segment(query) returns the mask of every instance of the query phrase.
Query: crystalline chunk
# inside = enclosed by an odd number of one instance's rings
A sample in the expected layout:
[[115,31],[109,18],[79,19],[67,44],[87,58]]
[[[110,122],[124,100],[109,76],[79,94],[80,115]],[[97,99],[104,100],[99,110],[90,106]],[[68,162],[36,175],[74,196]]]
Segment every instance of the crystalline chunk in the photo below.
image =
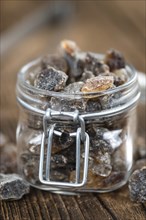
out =
[[113,185],[121,182],[124,178],[126,174],[124,173],[126,172],[120,171],[116,172],[111,172],[111,174],[105,178],[106,179],[101,180],[102,185],[100,186],[105,187],[113,186]]
[[120,134],[120,130],[119,132],[113,131],[109,131],[108,129],[100,127],[101,128],[95,128],[93,127],[91,131],[91,129],[88,131],[90,136],[92,137],[90,141],[91,141],[91,147],[92,151],[97,152],[102,152],[103,154],[107,152],[110,154],[113,153],[114,149],[119,146],[120,146],[121,142],[121,138],[118,135]]
[[97,76],[101,73],[107,73],[109,72],[109,68],[106,64],[105,65],[103,61],[99,60],[97,56],[95,55],[97,54],[89,53],[89,51],[86,55],[84,63],[85,63],[84,66],[85,71],[90,71],[96,76]]
[[[76,162],[75,163],[76,159],[75,150],[75,145],[73,145],[69,147],[60,151],[58,152],[60,153],[55,153],[55,154],[51,156],[51,180],[52,178],[56,180],[64,179],[69,177],[69,173],[74,170],[75,170]],[[60,172],[60,176],[59,174]]]
[[65,148],[69,147],[73,142],[73,138],[71,138],[68,132],[64,131],[64,133],[63,131],[60,137],[59,136],[59,141],[62,147],[63,146]]
[[86,112],[92,112],[90,113],[96,112],[102,110],[102,107],[99,101],[99,99],[93,98],[95,99],[90,99],[87,101],[86,108]]
[[111,154],[113,152],[113,148],[112,147],[108,141],[102,139],[98,139],[96,136],[92,141],[91,139],[91,143],[93,151],[96,152],[101,151],[99,152],[106,153],[107,152]]
[[68,111],[72,112],[76,110],[78,110],[82,112],[84,112],[86,107],[86,102],[81,98],[82,99],[67,98],[69,99],[65,98],[58,98],[52,97],[51,100],[50,105],[51,103],[51,109],[58,111]]
[[146,166],[144,167],[139,170],[135,170],[131,176],[130,177],[129,182],[129,186],[130,196],[132,201],[143,202],[145,202],[146,200]]
[[[18,169],[21,169],[21,173],[24,175],[25,179],[33,184],[35,184],[38,180],[39,182],[38,172],[39,174],[39,156],[37,156],[33,155],[33,156],[30,154],[25,154],[25,153],[21,155],[20,168]],[[45,166],[45,160],[44,162],[44,168]]]
[[67,82],[68,77],[64,72],[60,71],[57,70],[51,67],[50,67],[46,69],[41,71],[37,76],[34,82],[34,86],[36,86],[38,88],[51,91],[53,90],[54,91],[59,91],[63,89],[64,89],[64,88],[66,84],[66,80]]
[[69,64],[70,68],[69,73],[71,77],[76,78],[81,76],[84,71],[84,65],[85,53],[83,52],[81,52],[76,54],[72,57],[68,56],[66,56],[66,58]]
[[40,153],[40,149],[42,138],[42,134],[37,134],[31,138],[28,144],[28,149],[31,153],[38,154]]
[[110,70],[111,72],[118,69],[125,68],[125,61],[123,56],[119,51],[112,49],[108,51],[105,57],[105,62],[110,68]]
[[61,52],[65,53],[71,56],[73,56],[75,52],[79,50],[79,49],[75,42],[70,40],[63,40],[62,42],[61,40],[60,46]]
[[64,156],[60,154],[56,154],[52,156],[51,159],[51,167],[53,168],[57,168],[57,169],[61,167],[65,167],[68,162],[68,159]]
[[25,182],[21,177],[16,174],[10,174],[4,175],[6,174],[0,174],[0,199],[2,200],[6,200],[11,199],[16,200],[21,199],[23,195],[29,193],[29,187],[28,183]]
[[66,73],[68,70],[68,66],[66,61],[63,57],[56,55],[48,55],[44,57],[43,56],[42,63],[42,68],[45,69],[49,67],[52,67],[58,70],[60,70]]
[[123,69],[119,69],[115,70],[112,72],[101,73],[100,75],[105,76],[113,76],[114,78],[114,85],[117,87],[125,83],[126,81],[127,83],[128,76],[127,72],[125,68],[121,68]]
[[80,92],[82,91],[80,91],[84,84],[83,82],[75,82],[70,84],[66,87],[65,86],[64,92],[70,94],[74,94]]
[[122,131],[121,129],[119,130],[117,130],[104,132],[103,137],[103,139],[109,142],[113,149],[115,149],[121,145],[122,144],[122,140],[120,136],[120,135]]
[[105,164],[99,164],[97,165],[92,168],[92,172],[97,175],[99,175],[105,177],[110,175],[112,169],[111,165]]
[[127,81],[128,77],[127,72],[125,68],[123,68],[121,69],[115,70],[114,73],[115,75],[114,80],[114,84],[117,86],[119,86],[123,84]]
[[81,90],[83,93],[94,92],[98,92],[103,91],[109,89],[113,87],[113,84],[114,80],[112,76],[98,76],[93,78],[87,79],[87,80],[85,84],[84,85]]
[[51,170],[50,177],[51,180],[54,181],[60,181],[65,182],[63,181],[67,182],[68,180],[68,174],[64,168],[59,169],[58,167],[56,170]]
[[83,72],[83,73],[80,80],[84,82],[88,79],[95,77],[95,75],[90,71],[87,71]]
[[30,139],[29,144],[30,145],[40,145],[41,144],[42,134],[40,133],[41,134],[36,134],[35,136]]
[[99,175],[104,177],[109,176],[112,170],[110,155],[107,153],[103,154],[101,154],[97,156],[96,155],[96,159],[93,164],[92,171],[94,174]]

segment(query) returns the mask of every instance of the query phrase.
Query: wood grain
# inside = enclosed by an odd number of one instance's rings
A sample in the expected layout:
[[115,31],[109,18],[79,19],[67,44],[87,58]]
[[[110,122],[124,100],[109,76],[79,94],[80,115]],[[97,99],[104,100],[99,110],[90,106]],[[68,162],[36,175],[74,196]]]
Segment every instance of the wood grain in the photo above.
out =
[[98,219],[125,220],[123,219],[130,220],[145,220],[146,214],[146,209],[144,205],[136,203],[130,202],[128,195],[127,187],[126,186],[121,189],[115,192],[110,193],[106,194],[93,194],[91,193],[74,196],[69,196],[54,194],[47,192],[41,191],[37,189],[31,189],[31,193],[29,195],[25,195],[20,201],[13,201],[1,202],[1,220],[17,220],[19,219],[26,220],[32,219],[30,220],[42,219],[46,220],[51,219],[59,220],[60,219],[66,220],[71,219],[86,219],[93,220]]
[[[17,73],[22,65],[35,58],[47,52],[51,53],[55,50],[56,46],[60,40],[65,38],[74,39],[85,50],[89,50],[104,53],[110,46],[121,50],[129,61],[139,70],[145,71],[145,1],[126,0],[128,1],[80,1],[76,6],[75,14],[72,18],[68,17],[68,22],[58,26],[45,25],[31,33],[9,51],[1,60],[1,131],[8,135],[11,141],[15,143],[15,131],[17,124],[18,116],[18,112],[15,93],[15,88]],[[19,201],[2,201],[0,211],[0,220],[52,220],[67,220],[71,219],[78,220],[86,219],[93,220],[142,220],[146,219],[146,206],[141,204],[130,202],[127,185],[121,189],[111,193],[105,194],[93,194],[91,193],[78,196],[69,196],[54,194],[32,188],[30,194],[25,196]]]

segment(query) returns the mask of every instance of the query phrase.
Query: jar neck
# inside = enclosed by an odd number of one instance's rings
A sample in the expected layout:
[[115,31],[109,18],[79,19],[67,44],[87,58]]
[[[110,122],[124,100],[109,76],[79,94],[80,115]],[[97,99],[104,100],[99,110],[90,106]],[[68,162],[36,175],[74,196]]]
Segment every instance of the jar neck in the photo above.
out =
[[92,112],[84,110],[79,111],[82,116],[86,118],[93,116],[93,117],[97,116],[101,116],[105,117],[110,115],[114,115],[132,108],[136,105],[140,95],[138,83],[137,78],[137,74],[135,69],[129,65],[125,66],[129,76],[129,81],[124,84],[120,86],[113,89],[104,91],[104,92],[84,94],[82,93],[72,95],[59,92],[55,92],[40,90],[32,86],[27,83],[27,79],[29,75],[32,71],[38,71],[40,67],[40,58],[24,66],[20,71],[18,75],[17,84],[16,90],[18,103],[26,110],[31,111],[36,114],[40,115],[44,115],[47,108],[51,108],[54,111],[66,111],[66,108],[60,109],[57,107],[52,107],[51,102],[52,98],[55,98],[57,105],[64,105],[66,102],[68,106],[72,104],[72,101],[77,102],[81,105],[89,101],[101,99],[103,103],[104,102],[109,99],[109,104],[102,109],[93,111]]

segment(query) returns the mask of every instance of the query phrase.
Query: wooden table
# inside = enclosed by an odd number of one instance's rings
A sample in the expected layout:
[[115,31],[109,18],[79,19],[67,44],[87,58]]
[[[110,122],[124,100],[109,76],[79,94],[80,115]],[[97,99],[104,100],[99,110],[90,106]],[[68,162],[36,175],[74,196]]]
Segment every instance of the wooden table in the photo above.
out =
[[[54,51],[57,44],[60,40],[66,38],[75,40],[85,50],[95,51],[103,53],[110,47],[116,48],[122,51],[128,60],[138,69],[145,72],[145,1],[141,0],[128,0],[126,1],[80,1],[77,5],[73,16],[67,18],[68,22],[52,25],[51,24],[43,25],[26,36],[22,39],[3,55],[1,59],[1,129],[3,133],[7,134],[12,142],[15,142],[15,133],[18,117],[18,112],[15,95],[15,86],[17,73],[21,66],[38,56],[45,53]],[[131,202],[129,198],[127,185],[122,188],[114,192],[105,194],[87,194],[79,196],[69,196],[53,194],[35,189],[31,189],[30,194],[25,196],[19,201],[1,202],[0,219],[5,220],[39,220],[60,219],[64,220],[71,219],[80,220],[84,219],[95,220],[105,220],[109,219],[126,220],[142,220],[146,219],[146,205]]]

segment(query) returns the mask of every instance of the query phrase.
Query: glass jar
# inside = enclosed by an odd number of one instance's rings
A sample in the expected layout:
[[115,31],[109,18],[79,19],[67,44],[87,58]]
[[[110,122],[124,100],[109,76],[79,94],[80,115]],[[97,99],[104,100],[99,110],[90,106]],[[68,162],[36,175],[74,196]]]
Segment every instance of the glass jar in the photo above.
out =
[[125,84],[115,88],[101,92],[84,94],[82,93],[74,94],[66,94],[62,92],[45,91],[34,87],[30,84],[35,75],[40,69],[41,58],[24,66],[18,74],[17,86],[16,90],[20,111],[20,115],[17,130],[18,160],[18,167],[20,175],[33,186],[45,190],[61,193],[94,192],[105,192],[112,191],[124,185],[127,181],[133,164],[134,152],[134,146],[136,127],[136,107],[138,99],[140,95],[137,80],[137,75],[135,69],[127,64],[126,68],[129,80]]
[[138,120],[137,118],[138,123],[136,124],[138,124],[137,128],[138,132],[137,145],[137,152],[138,150],[137,157],[140,158],[146,158],[146,122],[145,124],[146,120],[146,77],[145,73],[139,72],[138,73],[138,78],[140,90],[141,93],[137,109],[137,114]]

